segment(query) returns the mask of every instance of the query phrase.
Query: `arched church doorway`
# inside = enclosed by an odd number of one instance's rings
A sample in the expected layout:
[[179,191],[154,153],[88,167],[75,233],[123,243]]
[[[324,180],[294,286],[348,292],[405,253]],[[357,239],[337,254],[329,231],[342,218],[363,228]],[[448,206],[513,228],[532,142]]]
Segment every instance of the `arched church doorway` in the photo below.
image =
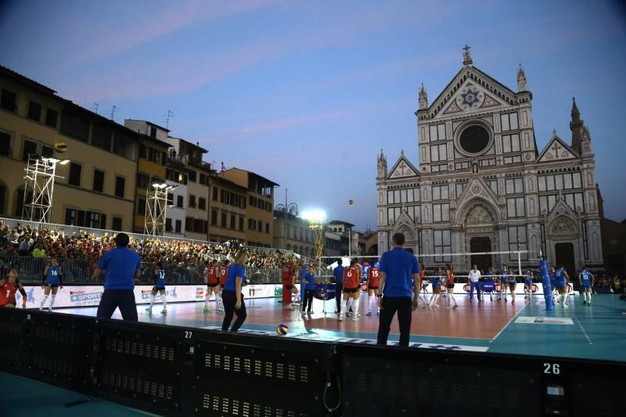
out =
[[555,250],[556,266],[563,265],[569,274],[570,278],[574,278],[576,272],[575,265],[574,246],[570,241],[566,243],[555,243]]
[[[488,237],[472,237],[470,240],[470,252],[474,253],[477,252],[491,252],[491,239]],[[467,267],[471,269],[474,264],[478,266],[478,269],[486,272],[488,268],[492,266],[492,260],[491,255],[487,254],[482,255],[471,255],[471,264]]]

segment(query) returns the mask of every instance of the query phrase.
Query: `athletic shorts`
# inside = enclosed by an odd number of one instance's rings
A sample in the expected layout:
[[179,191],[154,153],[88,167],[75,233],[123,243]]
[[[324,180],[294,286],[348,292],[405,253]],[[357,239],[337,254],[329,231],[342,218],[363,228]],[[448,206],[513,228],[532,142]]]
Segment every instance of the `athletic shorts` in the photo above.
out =
[[159,287],[153,286],[153,289],[151,290],[156,291],[164,291],[165,289],[165,287]]
[[43,285],[46,287],[54,288],[58,288],[59,286],[59,284],[54,284],[54,285],[47,283]]
[[358,286],[357,288],[343,288],[343,293],[348,294],[353,294],[358,292],[359,290]]
[[220,285],[217,283],[208,283],[207,286],[207,288],[214,288]]
[[453,289],[455,286],[455,284],[446,284],[446,288],[451,289]]
[[289,284],[285,286],[287,290],[291,290],[295,287],[293,286],[295,285]]
[[368,286],[368,290],[375,290],[379,288],[378,286]]

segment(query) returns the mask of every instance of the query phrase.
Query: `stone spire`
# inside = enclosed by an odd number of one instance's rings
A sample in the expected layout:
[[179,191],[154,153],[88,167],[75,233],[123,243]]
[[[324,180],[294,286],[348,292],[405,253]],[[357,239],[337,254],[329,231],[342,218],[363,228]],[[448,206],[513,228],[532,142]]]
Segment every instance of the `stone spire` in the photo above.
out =
[[517,74],[518,92],[527,91],[526,76],[521,64],[520,63]]
[[583,140],[584,126],[584,121],[580,119],[580,112],[577,106],[575,101],[575,97],[573,97],[573,103],[571,113],[570,129],[572,132],[572,149],[580,155],[582,153],[581,144]]
[[382,149],[381,149],[380,153],[377,159],[377,177],[381,179],[385,178],[387,174],[387,161]]
[[422,82],[419,92],[419,110],[427,110],[428,106],[428,100],[427,93]]

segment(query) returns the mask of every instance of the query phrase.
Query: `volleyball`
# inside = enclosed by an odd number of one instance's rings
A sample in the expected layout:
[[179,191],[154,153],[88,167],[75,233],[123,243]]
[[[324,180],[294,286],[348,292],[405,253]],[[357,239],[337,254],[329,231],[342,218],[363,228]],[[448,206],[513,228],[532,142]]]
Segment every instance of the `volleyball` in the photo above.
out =
[[64,153],[67,151],[68,147],[66,143],[64,142],[56,142],[54,145],[54,150],[60,153]]
[[283,336],[287,334],[288,332],[288,326],[284,324],[279,324],[276,329],[277,334]]

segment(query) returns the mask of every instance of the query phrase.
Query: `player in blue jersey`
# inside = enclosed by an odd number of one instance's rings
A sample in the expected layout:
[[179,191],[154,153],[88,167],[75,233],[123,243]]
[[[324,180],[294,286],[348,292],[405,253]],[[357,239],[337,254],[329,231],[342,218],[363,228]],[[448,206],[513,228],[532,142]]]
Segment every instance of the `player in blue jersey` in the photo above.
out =
[[563,265],[559,265],[559,267],[555,273],[555,285],[559,294],[557,298],[557,303],[562,302],[563,308],[568,308],[567,299],[568,301],[567,294],[567,284],[569,277]]
[[[222,326],[222,331],[230,331],[234,332],[238,331],[241,326],[244,322],[247,316],[246,307],[244,301],[244,296],[241,289],[244,284],[247,284],[248,280],[245,274],[245,265],[248,259],[248,254],[241,250],[235,257],[235,262],[228,268],[227,279],[222,294],[225,314]],[[235,314],[237,317],[231,328],[231,322]]]
[[340,316],[341,312],[341,303],[343,291],[343,277],[345,268],[342,264],[342,260],[340,257],[337,261],[337,267],[333,271],[334,278],[335,282],[335,287],[336,309],[335,313]]
[[525,299],[529,299],[532,297],[533,293],[533,279],[534,275],[532,271],[533,270],[528,269],[527,270],[524,275],[524,287]]
[[62,288],[62,272],[57,259],[53,257],[50,259],[50,263],[44,268],[42,287],[44,290],[44,296],[40,304],[39,311],[43,310],[46,301],[51,292],[52,294],[49,306],[47,311],[52,311],[58,289]]
[[167,313],[167,301],[165,285],[166,281],[166,273],[161,260],[155,265],[154,272],[154,284],[151,293],[151,299],[149,307],[145,310],[150,314],[152,314],[152,308],[154,304],[157,292],[161,296],[163,307],[161,314],[166,315]]
[[430,300],[429,307],[439,307],[438,301],[440,297],[441,291],[441,284],[445,279],[446,273],[444,267],[439,267],[438,271],[435,271],[434,276],[433,274],[431,285],[432,285],[433,293]]
[[507,299],[506,295],[508,286],[508,281],[510,272],[507,265],[506,264],[502,264],[502,268],[501,269],[499,283],[500,281],[500,289],[497,301],[499,301],[503,298],[506,303]]
[[579,274],[579,279],[582,289],[583,296],[583,300],[584,305],[591,305],[592,290],[593,286],[594,276],[588,271],[587,271],[585,266],[583,266]]
[[93,274],[94,280],[98,278],[104,273],[105,277],[104,289],[97,312],[97,318],[105,318],[109,319],[118,307],[124,320],[133,321],[138,321],[138,317],[134,292],[135,279],[139,279],[141,272],[141,259],[139,255],[128,247],[130,239],[126,233],[118,233],[115,238],[116,248],[104,253],[101,257]]

